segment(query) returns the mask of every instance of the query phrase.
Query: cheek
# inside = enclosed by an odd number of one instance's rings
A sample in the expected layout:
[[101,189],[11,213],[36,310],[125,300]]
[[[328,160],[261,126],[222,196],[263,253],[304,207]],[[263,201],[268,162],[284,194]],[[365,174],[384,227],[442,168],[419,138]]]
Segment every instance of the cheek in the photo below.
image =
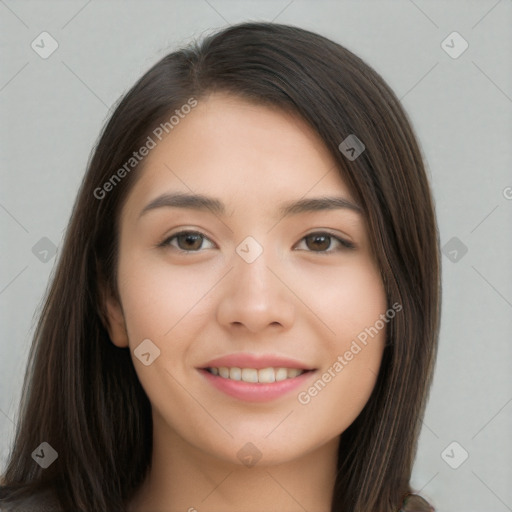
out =
[[382,359],[386,336],[386,330],[389,324],[384,322],[382,328],[378,329],[373,326],[379,321],[377,315],[377,320],[373,320],[369,327],[365,327],[355,335],[345,335],[337,336],[336,341],[331,344],[328,349],[329,355],[325,359],[325,364],[320,368],[316,380],[312,381],[309,387],[300,390],[297,396],[297,400],[306,416],[314,417],[317,424],[322,424],[328,435],[336,435],[347,429],[361,412],[367,403],[375,386]]
[[[187,398],[178,382],[184,382],[190,360],[189,353],[192,342],[198,335],[202,327],[201,322],[205,317],[204,308],[208,307],[207,293],[215,283],[215,276],[201,275],[201,280],[191,267],[175,268],[159,259],[130,255],[119,262],[119,289],[123,302],[123,308],[133,363],[140,382],[154,407],[160,410],[165,410],[167,396],[172,396],[180,406],[178,410],[187,406]],[[153,362],[146,366],[143,361],[138,359],[137,348],[148,338],[158,350],[149,344],[149,350],[159,354]],[[166,394],[162,396],[162,389],[166,389]]]
[[139,339],[149,338],[159,340],[165,345],[165,340],[169,339],[181,326],[181,322],[186,321],[188,317],[198,314],[201,309],[201,302],[208,302],[202,299],[215,282],[214,275],[204,275],[198,280],[198,274],[190,267],[176,268],[157,260],[149,258],[133,258],[120,263],[119,271],[120,281],[120,292],[123,299],[123,308],[131,346]]
[[365,402],[373,388],[379,369],[386,338],[386,333],[390,320],[386,315],[387,308],[386,295],[380,274],[374,265],[366,264],[355,268],[346,281],[346,292],[343,296],[343,301],[338,310],[338,318],[335,329],[338,334],[335,342],[335,346],[338,364],[336,368],[343,377],[336,383],[341,388],[350,389],[350,394],[356,403]]
[[322,313],[322,318],[332,331],[332,336],[327,337],[324,345],[325,355],[324,362],[317,378],[310,387],[300,390],[297,399],[306,412],[324,424],[332,434],[342,432],[354,421],[366,404],[374,388],[380,366],[386,338],[386,333],[391,319],[386,316],[387,307],[385,290],[378,269],[369,262],[361,262],[337,273],[334,282],[332,272],[318,277],[315,295],[316,301],[315,308]]
[[320,266],[315,270],[302,273],[303,278],[295,282],[302,283],[298,294],[312,309],[329,329],[330,333],[328,337],[330,343],[337,344],[339,349],[343,349],[346,340],[356,336],[367,327],[372,326],[387,309],[385,289],[379,272],[375,265],[367,258],[354,258],[354,260],[338,268]]

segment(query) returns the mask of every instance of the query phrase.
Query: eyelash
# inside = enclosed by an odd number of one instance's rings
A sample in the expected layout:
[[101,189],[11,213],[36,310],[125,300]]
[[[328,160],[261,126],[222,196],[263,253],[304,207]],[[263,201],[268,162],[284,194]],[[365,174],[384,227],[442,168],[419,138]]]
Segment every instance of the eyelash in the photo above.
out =
[[[324,255],[334,253],[345,250],[355,249],[355,245],[353,243],[343,239],[331,233],[323,231],[319,231],[310,233],[302,238],[301,242],[309,237],[315,236],[325,236],[338,242],[342,246],[337,249],[330,249],[323,251],[317,251],[307,250],[307,252],[322,254]],[[180,253],[185,254],[192,254],[202,252],[199,250],[185,250],[172,246],[171,245],[171,241],[181,235],[198,235],[204,239],[211,241],[207,236],[200,232],[192,230],[183,230],[172,235],[166,238],[156,246],[162,248],[171,247]]]

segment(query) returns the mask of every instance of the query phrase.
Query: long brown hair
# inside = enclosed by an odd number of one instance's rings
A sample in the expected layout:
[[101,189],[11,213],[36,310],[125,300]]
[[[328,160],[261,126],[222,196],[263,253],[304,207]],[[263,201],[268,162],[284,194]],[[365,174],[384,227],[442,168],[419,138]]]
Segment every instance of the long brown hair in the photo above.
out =
[[[400,303],[404,310],[388,324],[386,345],[376,385],[363,411],[341,437],[332,512],[397,512],[412,491],[409,482],[437,350],[441,297],[439,241],[434,206],[422,156],[410,122],[396,96],[378,73],[341,45],[301,28],[271,23],[242,23],[225,29],[161,59],[123,96],[99,138],[77,197],[54,276],[43,307],[31,347],[13,446],[0,489],[0,502],[31,495],[43,489],[54,489],[63,510],[122,512],[149,470],[152,447],[151,405],[138,380],[128,348],[117,348],[108,337],[102,289],[118,297],[116,270],[119,214],[125,197],[143,168],[143,161],[111,186],[107,194],[97,192],[129,159],[159,124],[193,97],[199,100],[211,91],[225,91],[262,105],[269,105],[300,115],[319,135],[339,165],[339,172],[364,210],[372,246],[381,272],[389,304]],[[44,441],[57,451],[58,459],[45,470],[35,463],[30,454]],[[339,144],[353,133],[366,147],[357,159],[350,160],[340,151]],[[429,510],[427,503],[410,497],[403,510]]]

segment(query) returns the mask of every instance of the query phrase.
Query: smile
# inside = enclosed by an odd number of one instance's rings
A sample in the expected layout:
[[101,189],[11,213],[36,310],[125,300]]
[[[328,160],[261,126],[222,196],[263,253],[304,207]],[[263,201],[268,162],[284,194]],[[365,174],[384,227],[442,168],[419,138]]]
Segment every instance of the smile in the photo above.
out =
[[265,384],[277,382],[297,377],[302,374],[305,370],[293,368],[285,368],[281,367],[275,368],[271,367],[260,369],[251,368],[225,367],[212,367],[207,369],[211,374],[220,376],[221,378],[250,383],[260,383]]
[[271,367],[258,370],[253,368],[223,367],[209,367],[197,369],[206,382],[218,391],[233,398],[249,402],[268,402],[290,394],[299,387],[306,386],[306,381],[318,372],[314,370],[303,370],[279,367],[275,368]]

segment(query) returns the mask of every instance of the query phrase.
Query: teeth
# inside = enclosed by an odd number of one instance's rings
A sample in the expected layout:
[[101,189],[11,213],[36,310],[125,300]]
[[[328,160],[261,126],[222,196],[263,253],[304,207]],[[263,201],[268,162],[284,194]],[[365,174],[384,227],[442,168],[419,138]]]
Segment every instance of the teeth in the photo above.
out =
[[245,368],[241,370],[241,379],[246,382],[255,383],[259,382],[258,381],[258,370],[250,368]]
[[229,369],[229,378],[233,380],[237,380],[238,381],[242,379],[242,372],[240,368],[239,368],[234,367]]
[[297,369],[289,369],[288,372],[288,378],[292,378],[296,377],[302,373],[302,371]]
[[261,384],[261,382],[266,383],[270,383],[275,382],[275,370],[272,368],[264,368],[266,369],[262,369],[258,370],[258,380]]
[[258,370],[253,368],[221,367],[213,367],[207,369],[214,375],[218,375],[223,378],[251,383],[270,383],[296,377],[304,373],[304,370],[299,369],[281,368],[273,368],[271,367]]
[[275,379],[276,381],[280,381],[285,380],[288,376],[288,370],[285,368],[278,368],[276,372],[275,370]]

